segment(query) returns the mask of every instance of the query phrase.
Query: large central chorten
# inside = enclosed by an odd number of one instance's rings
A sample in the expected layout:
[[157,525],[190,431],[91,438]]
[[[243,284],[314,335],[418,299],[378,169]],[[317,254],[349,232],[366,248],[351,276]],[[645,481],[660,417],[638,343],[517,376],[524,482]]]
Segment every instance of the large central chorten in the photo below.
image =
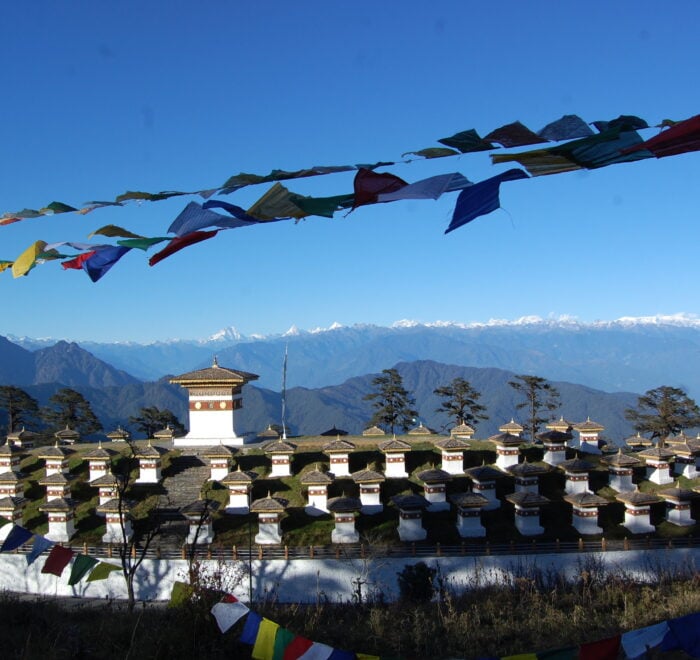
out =
[[220,445],[236,446],[244,444],[244,438],[236,434],[234,419],[235,411],[242,408],[242,387],[247,383],[258,378],[256,374],[220,367],[215,357],[211,367],[186,373],[169,379],[171,383],[180,385],[188,390],[189,398],[189,431],[187,435],[173,440],[173,445],[181,447],[194,447]]

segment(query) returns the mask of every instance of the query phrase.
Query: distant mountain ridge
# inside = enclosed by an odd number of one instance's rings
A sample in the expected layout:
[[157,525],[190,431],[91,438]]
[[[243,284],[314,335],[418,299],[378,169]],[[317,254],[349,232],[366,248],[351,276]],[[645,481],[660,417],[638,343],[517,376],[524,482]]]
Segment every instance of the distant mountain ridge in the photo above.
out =
[[[443,363],[486,368],[493,367],[519,373],[537,374],[553,380],[576,382],[607,391],[644,391],[664,384],[683,388],[700,399],[700,319],[682,314],[581,323],[571,318],[549,319],[526,317],[512,321],[493,320],[485,323],[438,322],[427,324],[404,320],[389,327],[361,324],[301,331],[294,326],[281,335],[244,337],[234,328],[227,328],[203,340],[176,340],[146,344],[82,342],[81,346],[102,360],[142,380],[154,380],[166,373],[179,373],[210,364],[214,354],[223,364],[260,374],[258,385],[273,390],[281,389],[283,355],[289,351],[287,385],[315,388],[342,383],[350,378],[379,371],[401,361],[432,360]],[[45,347],[48,340],[25,339],[19,340],[25,348]]]

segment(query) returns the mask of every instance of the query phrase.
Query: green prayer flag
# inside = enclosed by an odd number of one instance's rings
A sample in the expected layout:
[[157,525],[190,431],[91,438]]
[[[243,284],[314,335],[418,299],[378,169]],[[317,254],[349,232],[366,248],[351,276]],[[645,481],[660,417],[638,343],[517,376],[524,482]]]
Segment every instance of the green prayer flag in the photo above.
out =
[[103,580],[109,577],[110,573],[121,570],[121,566],[100,561],[95,567],[87,578],[87,582]]
[[173,585],[170,598],[169,607],[178,607],[186,603],[191,597],[194,592],[193,587],[189,584],[178,581],[177,580]]
[[287,629],[280,627],[277,631],[274,641],[274,646],[272,660],[283,660],[285,650],[296,636],[296,635]]
[[351,207],[354,199],[354,195],[350,194],[319,198],[301,196],[293,193],[289,195],[290,201],[308,215],[327,217],[332,218],[335,212],[340,209]]
[[173,237],[158,237],[148,238],[145,237],[141,238],[130,238],[116,241],[118,245],[131,248],[135,248],[143,250],[147,250],[152,246],[167,240],[169,240]]
[[98,560],[85,554],[80,553],[75,557],[68,583],[70,585],[76,585],[94,565],[98,563]]
[[160,201],[174,197],[192,194],[192,193],[177,191],[165,191],[157,193],[151,193],[139,191],[128,191],[116,197],[115,202],[120,203],[131,200]]
[[495,149],[494,145],[480,137],[474,128],[469,130],[460,132],[450,137],[439,139],[438,142],[447,146],[457,149],[463,153]]

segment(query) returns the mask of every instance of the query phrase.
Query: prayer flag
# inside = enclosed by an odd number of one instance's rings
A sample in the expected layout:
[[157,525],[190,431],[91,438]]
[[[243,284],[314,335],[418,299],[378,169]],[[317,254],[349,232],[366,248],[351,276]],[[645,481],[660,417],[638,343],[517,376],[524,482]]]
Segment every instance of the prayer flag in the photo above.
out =
[[116,263],[132,248],[122,246],[103,246],[94,251],[96,252],[82,263],[82,267],[94,283],[100,280],[112,267]]
[[279,628],[275,637],[272,660],[284,660],[284,654],[286,649],[295,638],[295,634],[285,628]]
[[444,193],[463,189],[474,184],[459,173],[450,173],[452,174],[439,175],[427,178],[407,185],[394,192],[384,193],[378,195],[376,200],[380,203],[402,200],[415,199],[432,199],[436,200]]
[[505,147],[511,147],[522,146],[547,142],[545,140],[518,121],[508,124],[496,129],[483,138],[490,141],[499,143]]
[[78,209],[69,205],[60,202],[54,201],[39,210],[41,213],[46,214],[50,213],[57,214],[69,212],[74,212]]
[[253,649],[250,656],[255,660],[272,660],[274,652],[275,639],[279,625],[264,617],[259,625],[258,632]]
[[44,552],[54,545],[54,542],[41,535],[36,535],[35,534],[31,551],[25,556],[28,565],[30,565]]
[[152,256],[149,260],[149,265],[153,266],[169,256],[189,246],[216,236],[219,230],[213,230],[209,231],[197,231],[173,238],[165,248]]
[[668,622],[669,630],[662,643],[660,651],[668,651],[677,649],[681,649],[687,654],[694,658],[700,657],[700,613],[695,613],[689,615],[669,620]]
[[8,269],[12,266],[14,262],[6,260],[2,260],[1,262],[0,260],[0,272],[3,272]]
[[361,653],[356,653],[357,660],[380,660],[380,656],[373,655]]
[[211,612],[214,617],[221,632],[225,633],[239,620],[248,613],[249,609],[246,605],[237,601],[230,602],[224,601],[217,603],[212,607]]
[[111,573],[117,571],[121,570],[121,567],[117,565],[100,561],[91,572],[87,579],[87,582],[100,581],[108,578]]
[[76,584],[99,562],[96,558],[80,553],[79,553],[74,560],[68,582],[71,586]]
[[0,552],[9,552],[18,548],[27,542],[32,538],[33,533],[23,527],[18,525],[14,525],[0,547]]
[[314,642],[312,645],[303,655],[299,656],[299,660],[328,660],[334,649],[330,646],[323,644]]
[[431,148],[427,148],[416,151],[407,152],[402,154],[402,158],[408,155],[416,155],[427,159],[431,159],[459,155],[459,152],[449,148],[433,147]]
[[658,624],[627,632],[622,635],[621,642],[624,651],[627,657],[631,660],[644,656],[648,650],[661,644],[669,630],[668,622],[665,621]]
[[63,571],[74,555],[74,551],[69,548],[59,545],[54,545],[46,560],[41,572],[45,574],[53,574],[60,578]]
[[171,239],[167,236],[162,236],[160,237],[156,237],[148,238],[146,237],[138,238],[117,240],[117,244],[124,247],[140,249],[145,251],[154,245]]
[[92,251],[85,252],[69,260],[61,262],[61,266],[65,269],[72,269],[81,270],[83,267],[83,263],[95,254],[95,250],[90,250]]
[[700,114],[685,120],[677,123],[668,128],[657,135],[642,143],[626,149],[625,152],[630,152],[645,148],[658,158],[700,150]]
[[463,153],[491,150],[496,148],[494,145],[480,137],[474,129],[470,129],[458,133],[450,137],[439,139],[438,142],[457,149]]
[[586,122],[576,115],[564,115],[563,117],[547,125],[538,132],[538,135],[546,140],[553,141],[559,141],[585,137],[595,134]]
[[[226,223],[218,226],[225,226],[231,228],[242,226],[248,226],[251,224],[259,224],[261,220],[247,214],[244,209],[236,205],[220,200],[210,200],[202,204],[202,209],[221,208],[237,219],[242,222],[235,224],[230,220],[219,215],[218,217],[224,219]],[[270,221],[284,220],[288,218],[275,218]]]
[[253,645],[257,637],[259,627],[262,621],[262,617],[255,612],[251,611],[248,615],[240,639],[241,642],[246,644]]
[[354,202],[353,209],[363,205],[376,203],[379,195],[383,193],[389,193],[394,192],[408,185],[405,181],[394,175],[389,173],[376,173],[371,170],[364,168],[360,168],[354,180]]
[[330,656],[329,656],[328,660],[356,660],[357,656],[355,653],[337,649],[334,649]]
[[179,581],[175,581],[171,590],[171,595],[169,603],[169,607],[177,607],[187,602],[194,592],[193,588],[190,584]]
[[101,235],[109,237],[128,238],[141,238],[143,237],[116,225],[110,224],[98,229],[89,234],[87,238],[91,238],[96,235]]
[[[186,206],[170,225],[168,231],[180,236],[209,227],[232,228],[244,227],[260,223],[261,220],[248,215],[240,207],[215,200],[211,200],[203,205],[191,202]],[[227,206],[226,210],[232,212],[233,218],[208,210],[212,208],[222,207]]]
[[616,660],[618,656],[620,647],[621,637],[622,636],[618,635],[607,639],[580,645],[579,654],[579,660]]
[[499,190],[500,184],[504,181],[510,181],[529,177],[523,170],[511,169],[501,174],[466,188],[460,193],[454,211],[452,220],[445,233],[446,234],[472,221],[477,217],[492,212],[500,207]]
[[16,278],[25,275],[35,266],[38,255],[43,252],[45,247],[47,244],[43,241],[40,240],[35,242],[19,255],[12,265],[12,269],[13,277]]
[[302,636],[296,636],[285,649],[283,657],[283,660],[297,660],[313,645],[312,641]]
[[249,208],[247,213],[259,220],[270,221],[280,217],[292,217],[298,219],[306,217],[306,213],[293,203],[290,191],[279,183],[275,183],[272,187]]

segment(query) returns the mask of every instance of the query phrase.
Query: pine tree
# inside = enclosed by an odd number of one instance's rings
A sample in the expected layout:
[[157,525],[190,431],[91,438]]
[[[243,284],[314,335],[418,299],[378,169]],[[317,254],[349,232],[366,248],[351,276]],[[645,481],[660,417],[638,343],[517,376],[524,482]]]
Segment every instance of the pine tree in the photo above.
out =
[[366,395],[364,399],[373,401],[374,414],[369,423],[371,425],[380,425],[394,434],[397,428],[405,432],[409,429],[418,413],[414,408],[415,400],[403,386],[402,378],[396,369],[384,369],[381,374],[372,380],[372,385],[378,389],[374,392]]
[[434,390],[435,394],[443,399],[442,405],[435,410],[439,413],[443,412],[454,418],[457,424],[467,424],[475,428],[479,421],[488,420],[488,415],[484,414],[486,410],[485,406],[477,403],[481,395],[465,378],[457,377],[448,385],[439,387]]
[[42,416],[44,420],[52,429],[57,430],[69,427],[77,431],[82,435],[88,435],[103,430],[103,426],[92,410],[90,404],[81,393],[70,388],[62,388],[49,398],[49,406],[42,410]]
[[5,411],[7,418],[7,433],[11,433],[19,429],[21,425],[25,425],[35,421],[39,415],[39,409],[38,402],[18,386],[0,386],[0,409]]
[[176,435],[184,434],[185,428],[174,413],[168,409],[160,409],[156,406],[142,407],[137,415],[129,418],[129,422],[135,426],[137,430],[145,434],[146,438],[152,438],[154,433],[168,426],[171,427]]
[[528,430],[529,440],[533,443],[541,426],[552,418],[548,413],[559,408],[559,391],[545,379],[541,377],[529,375],[517,375],[515,381],[509,381],[509,385],[525,398],[525,401],[516,405],[517,409],[527,409],[528,414],[524,426]]
[[658,438],[662,446],[665,438],[686,429],[700,426],[700,409],[694,400],[687,395],[684,390],[668,386],[662,386],[647,392],[638,398],[637,408],[629,408],[625,410],[625,417],[632,422],[635,430],[641,433],[650,433],[652,439]]

